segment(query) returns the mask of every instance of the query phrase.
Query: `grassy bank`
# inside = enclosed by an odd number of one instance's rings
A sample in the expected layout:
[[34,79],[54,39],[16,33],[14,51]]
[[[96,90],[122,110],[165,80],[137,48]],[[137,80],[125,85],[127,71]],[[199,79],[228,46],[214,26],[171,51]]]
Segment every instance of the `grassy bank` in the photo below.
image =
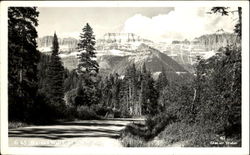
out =
[[[161,121],[158,117],[158,121],[155,120],[151,121],[147,120],[145,124],[135,124],[135,123],[127,125],[127,127],[122,131],[120,140],[123,146],[128,147],[173,147],[171,146],[178,147],[241,147],[241,138],[236,136],[224,137],[223,134],[219,134],[214,131],[214,127],[209,124],[205,125],[201,125],[196,123],[188,123],[180,121],[168,121],[168,119],[162,120]],[[155,124],[151,123],[154,122]]]
[[8,128],[10,129],[14,129],[16,128],[29,126],[32,125],[27,123],[22,122],[18,122],[13,121],[9,122],[8,123]]

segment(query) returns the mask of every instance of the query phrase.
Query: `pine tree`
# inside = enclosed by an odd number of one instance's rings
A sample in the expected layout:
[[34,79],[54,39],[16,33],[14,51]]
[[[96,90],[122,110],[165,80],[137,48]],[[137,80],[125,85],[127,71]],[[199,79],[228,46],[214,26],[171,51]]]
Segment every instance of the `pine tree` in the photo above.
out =
[[128,91],[128,100],[127,98],[128,103],[128,107],[130,110],[130,114],[133,115],[137,115],[138,111],[139,110],[136,110],[138,106],[139,96],[138,91],[139,79],[139,75],[137,70],[136,69],[135,64],[132,64],[132,66],[128,67],[126,72],[125,74],[125,78]]
[[77,48],[79,53],[78,56],[78,61],[79,59],[78,65],[76,70],[79,77],[79,80],[82,81],[80,85],[79,83],[78,86],[83,88],[76,88],[84,91],[81,91],[76,95],[81,96],[88,96],[88,100],[82,100],[85,98],[79,98],[78,103],[78,105],[86,105],[90,106],[90,105],[99,102],[98,95],[97,95],[99,91],[98,90],[97,75],[99,71],[99,66],[95,59],[96,58],[95,51],[95,36],[93,35],[93,31],[89,24],[87,23],[85,27],[81,30],[84,32],[80,34],[80,41]]
[[110,107],[111,101],[111,89],[112,85],[108,76],[104,78],[103,81],[103,88],[102,95],[103,93],[103,98],[102,98],[104,106],[108,107],[109,105]]
[[117,74],[113,74],[115,75],[110,75],[111,86],[112,102],[112,107],[115,109],[117,109],[119,105],[117,104],[119,104],[119,100],[120,86],[120,81],[118,77],[120,76]]
[[79,78],[75,70],[71,70],[73,71],[69,71],[68,74],[68,75],[64,82],[64,91],[67,92],[73,89],[77,88]]
[[95,51],[95,36],[93,35],[93,31],[89,24],[87,23],[85,27],[81,30],[84,32],[80,34],[80,42],[78,45],[78,50],[80,53],[78,56],[79,62],[77,70],[79,74],[88,74],[84,76],[88,76],[90,74],[94,74],[98,73],[99,69],[99,65],[98,64],[93,58],[96,58]]
[[59,48],[58,39],[56,33],[54,35],[52,49],[51,62],[50,60],[48,71],[49,93],[48,91],[49,96],[48,96],[52,105],[56,106],[58,109],[62,107],[64,102],[63,100],[64,94],[63,84],[64,80],[64,68],[62,64],[61,59],[58,55],[59,53]]
[[161,73],[160,73],[155,85],[156,85],[156,89],[158,93],[159,97],[158,103],[159,103],[161,107],[160,108],[161,112],[162,111],[166,108],[165,105],[166,107],[165,102],[165,96],[166,92],[164,91],[168,90],[164,88],[169,85],[168,78],[167,80],[166,72],[164,67],[162,67],[162,69]]
[[147,77],[147,72],[145,62],[142,67],[141,78],[140,76],[141,80],[140,78],[141,87],[139,100],[140,106],[140,113],[142,114],[146,114],[147,98],[148,100],[147,96],[147,92],[150,90],[148,90],[147,79],[148,75]]
[[151,73],[149,71],[148,75],[147,84],[148,90],[147,95],[149,103],[147,106],[148,108],[148,114],[150,115],[154,115],[158,113],[159,108],[158,103],[157,104],[158,98],[159,96],[155,87],[155,82],[153,78]]
[[166,74],[165,68],[163,66],[162,69],[161,73],[160,73],[158,78],[156,82],[156,87],[159,92],[165,87],[169,84]]
[[49,89],[48,79],[47,75],[49,64],[51,57],[52,56],[42,53],[40,53],[40,60],[38,64],[38,91],[39,95],[46,96],[47,96],[47,93]]
[[120,90],[119,95],[119,99],[121,100],[118,100],[122,103],[120,103],[121,115],[127,117],[127,116],[131,116],[129,112],[129,89],[128,87],[126,75],[125,74],[125,78],[121,80]]
[[84,83],[81,78],[78,83],[77,89],[75,90],[77,90],[76,93],[77,93],[75,99],[75,106],[90,106],[91,100],[91,92],[90,88],[85,86],[83,83]]
[[37,36],[37,32],[35,28],[38,24],[37,20],[39,13],[35,7],[9,7],[8,10],[8,84],[9,106],[9,118],[10,120],[14,119],[23,120],[31,119],[29,110],[33,106],[37,91],[37,81],[38,83],[37,74],[37,65],[39,61],[39,53],[36,48],[37,46],[36,40]]

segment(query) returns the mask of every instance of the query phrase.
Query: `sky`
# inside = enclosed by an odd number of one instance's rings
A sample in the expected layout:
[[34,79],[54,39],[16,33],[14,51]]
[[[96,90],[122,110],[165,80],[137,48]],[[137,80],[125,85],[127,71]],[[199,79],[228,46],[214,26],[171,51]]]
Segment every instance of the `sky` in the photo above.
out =
[[73,37],[78,38],[85,24],[89,23],[92,28],[97,39],[101,38],[104,34],[109,32],[112,33],[135,33],[143,38],[158,42],[165,42],[175,40],[182,40],[186,39],[191,40],[204,34],[209,34],[214,33],[219,29],[223,29],[227,32],[233,32],[234,26],[237,21],[237,14],[231,14],[228,16],[222,16],[215,14],[208,14],[209,8],[174,7],[132,7],[128,8],[118,7],[109,8],[111,7],[79,8],[75,7],[71,8],[65,8],[59,7],[55,8],[51,7],[42,7],[38,8],[39,12],[40,12],[38,20],[39,25],[37,28],[39,38],[40,37],[48,35],[52,35],[55,31],[59,37]]

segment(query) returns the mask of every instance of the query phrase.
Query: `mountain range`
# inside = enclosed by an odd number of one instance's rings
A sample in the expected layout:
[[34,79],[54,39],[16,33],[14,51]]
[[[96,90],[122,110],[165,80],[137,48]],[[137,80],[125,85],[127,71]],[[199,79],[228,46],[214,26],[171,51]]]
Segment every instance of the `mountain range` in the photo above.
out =
[[[152,72],[157,74],[164,67],[167,72],[178,73],[178,74],[190,72],[193,72],[192,64],[194,63],[197,55],[203,56],[204,58],[209,57],[215,54],[219,47],[225,46],[236,39],[236,36],[234,34],[223,32],[225,31],[221,30],[213,34],[203,35],[198,37],[191,41],[187,40],[180,41],[176,40],[170,44],[164,43],[155,43],[150,40],[144,39],[137,35],[132,33],[108,33],[103,36],[103,38],[96,40],[96,47],[97,62],[99,63],[101,71],[108,74],[116,72],[120,74],[124,74],[125,70],[129,65],[136,64],[136,68],[140,68],[144,62],[146,67]],[[59,38],[60,56],[62,59],[64,66],[70,70],[76,68],[77,63],[77,59],[76,57],[77,53],[76,49],[78,40],[74,38]],[[38,49],[42,52],[50,52],[51,50],[53,36],[46,36],[38,39]]]
[[170,72],[185,73],[186,71],[184,68],[175,61],[169,57],[165,54],[143,43],[137,47],[137,49],[130,55],[126,55],[122,56],[116,55],[103,55],[98,57],[97,60],[99,62],[100,68],[108,70],[113,73],[124,74],[126,70],[127,67],[132,65],[133,63],[140,70],[144,63],[145,64],[147,69],[154,73],[159,72],[161,71],[163,66],[165,68],[166,72]]

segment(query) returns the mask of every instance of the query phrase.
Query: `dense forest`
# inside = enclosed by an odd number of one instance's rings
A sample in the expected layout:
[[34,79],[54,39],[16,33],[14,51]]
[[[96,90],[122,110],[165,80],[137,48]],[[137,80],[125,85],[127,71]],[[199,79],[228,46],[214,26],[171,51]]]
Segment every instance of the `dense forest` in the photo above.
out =
[[[36,27],[38,24],[38,19],[39,13],[35,7],[31,8],[25,7],[10,7],[8,10],[8,69],[9,121],[18,121],[35,124],[43,124],[52,123],[59,119],[69,120],[80,119],[98,119],[120,117],[145,117],[147,122],[143,125],[139,124],[131,124],[123,130],[121,140],[124,146],[151,146],[150,142],[157,136],[161,136],[164,141],[168,143],[173,143],[179,141],[188,141],[188,146],[211,146],[211,140],[216,140],[222,137],[238,140],[237,146],[241,146],[241,40],[241,8],[238,7],[239,21],[235,27],[235,32],[238,37],[235,43],[220,48],[216,55],[208,59],[198,57],[194,67],[196,73],[192,76],[183,74],[179,75],[177,79],[170,81],[163,66],[157,79],[153,78],[152,74],[145,64],[139,70],[134,64],[128,67],[124,75],[120,75],[116,73],[105,76],[99,73],[99,66],[96,61],[95,38],[93,30],[87,22],[84,26],[80,35],[80,41],[77,46],[78,56],[78,65],[74,70],[70,71],[63,67],[61,59],[59,56],[59,47],[57,35],[58,34],[54,33],[52,49],[52,54],[45,54],[38,51],[36,42],[37,34]],[[210,12],[217,14],[229,15],[228,8],[218,7],[213,7]]]

